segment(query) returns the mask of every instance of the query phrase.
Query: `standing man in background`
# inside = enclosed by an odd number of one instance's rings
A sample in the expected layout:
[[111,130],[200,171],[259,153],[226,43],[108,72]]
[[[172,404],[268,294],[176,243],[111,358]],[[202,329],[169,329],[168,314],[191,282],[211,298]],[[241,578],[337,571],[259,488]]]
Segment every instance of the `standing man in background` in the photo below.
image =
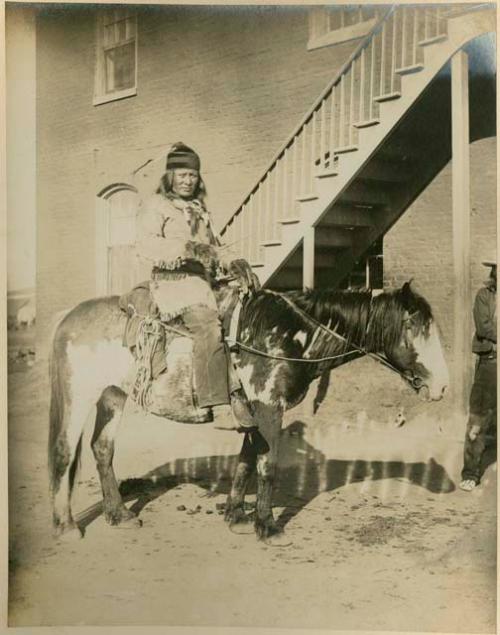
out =
[[472,345],[472,350],[477,356],[474,379],[470,397],[469,417],[466,430],[464,450],[464,460],[461,478],[460,488],[465,491],[471,491],[479,484],[481,476],[481,462],[485,448],[485,440],[486,434],[491,424],[496,425],[497,391],[497,379],[496,344],[497,340],[496,323],[496,296],[497,266],[496,259],[491,259],[481,263],[490,268],[490,275],[484,287],[479,290],[475,299],[473,314],[476,329]]

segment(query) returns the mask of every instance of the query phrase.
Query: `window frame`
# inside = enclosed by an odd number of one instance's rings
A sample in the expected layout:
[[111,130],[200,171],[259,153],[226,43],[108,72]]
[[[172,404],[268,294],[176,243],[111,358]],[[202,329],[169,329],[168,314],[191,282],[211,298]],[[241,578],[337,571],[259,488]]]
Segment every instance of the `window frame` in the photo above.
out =
[[[135,32],[134,37],[124,41],[113,47],[106,47],[104,43],[104,21],[106,17],[106,12],[120,10],[121,7],[99,10],[96,16],[95,38],[96,42],[94,85],[93,104],[95,106],[137,95],[138,65],[138,24],[137,13],[133,12],[128,16],[124,16],[123,20],[129,18],[133,20],[135,28]],[[134,85],[128,88],[116,90],[112,92],[106,93],[105,88],[106,75],[105,66],[106,61],[105,52],[111,48],[116,48],[134,42]]]
[[308,51],[339,44],[365,37],[380,19],[380,15],[376,11],[374,17],[349,25],[331,30],[330,23],[330,16],[329,12],[330,6],[316,6],[309,9],[309,37],[307,45]]

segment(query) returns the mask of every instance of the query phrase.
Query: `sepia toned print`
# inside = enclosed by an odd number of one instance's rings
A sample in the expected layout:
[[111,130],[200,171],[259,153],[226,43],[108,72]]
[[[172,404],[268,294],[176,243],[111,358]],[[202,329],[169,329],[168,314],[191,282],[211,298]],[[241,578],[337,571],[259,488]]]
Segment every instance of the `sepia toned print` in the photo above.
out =
[[112,5],[7,3],[8,257],[9,626],[139,626],[445,632],[496,632],[496,8],[495,4],[341,5]]

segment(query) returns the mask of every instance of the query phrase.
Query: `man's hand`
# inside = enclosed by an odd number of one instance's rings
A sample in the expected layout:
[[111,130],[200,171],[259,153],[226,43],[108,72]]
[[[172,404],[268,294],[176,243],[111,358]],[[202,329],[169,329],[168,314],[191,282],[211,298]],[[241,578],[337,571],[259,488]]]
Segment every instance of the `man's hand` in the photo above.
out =
[[218,261],[218,257],[216,249],[212,245],[192,241],[188,241],[185,246],[185,260],[194,260],[199,262],[210,272],[214,271]]
[[252,293],[260,289],[260,283],[258,278],[247,261],[243,259],[237,259],[230,262],[229,267],[229,272],[237,281],[241,291],[244,294]]

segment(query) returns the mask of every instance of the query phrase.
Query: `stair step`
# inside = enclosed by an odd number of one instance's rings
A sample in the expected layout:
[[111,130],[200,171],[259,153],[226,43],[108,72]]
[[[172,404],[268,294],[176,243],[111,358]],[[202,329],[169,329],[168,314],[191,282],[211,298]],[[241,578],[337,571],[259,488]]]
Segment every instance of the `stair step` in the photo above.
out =
[[401,188],[401,184],[384,182],[370,181],[363,181],[356,179],[342,192],[338,200],[341,203],[349,205],[357,205],[370,209],[376,206],[385,206],[389,204],[391,197],[394,193],[395,189]]
[[430,38],[427,38],[418,42],[418,45],[422,47],[429,46],[433,44],[441,42],[447,39],[447,35],[445,34],[441,34]]
[[419,72],[424,68],[423,64],[414,64],[408,66],[399,68],[395,70],[395,73],[401,75],[407,75]]
[[317,226],[317,231],[321,231],[323,227],[368,227],[373,226],[374,218],[372,210],[366,209],[362,209],[350,206],[340,204],[336,204],[321,219]]
[[278,240],[271,240],[263,242],[262,242],[259,244],[263,247],[281,246],[282,244],[282,242]]
[[315,176],[317,177],[316,178],[320,179],[334,177],[338,175],[338,171],[336,170],[324,170],[326,171],[318,172]]
[[309,201],[316,200],[319,198],[316,193],[307,193],[299,196],[296,200],[299,202],[305,202]]
[[374,98],[374,102],[375,101],[380,103],[393,100],[398,99],[401,97],[401,93],[396,91],[394,91],[394,92],[382,94]]
[[318,228],[315,234],[315,243],[316,247],[339,248],[350,248],[353,244],[354,237],[357,233],[353,230],[343,227],[324,227],[322,228]]
[[301,219],[299,218],[294,217],[292,218],[284,218],[279,221],[280,224],[285,225],[289,225],[296,224],[301,222]]
[[355,128],[361,129],[377,125],[381,122],[378,118],[375,118],[371,119],[357,122],[353,124]]
[[358,150],[358,146],[354,145],[347,145],[349,146],[345,146],[339,147],[334,150],[335,154],[343,154],[353,152]]

